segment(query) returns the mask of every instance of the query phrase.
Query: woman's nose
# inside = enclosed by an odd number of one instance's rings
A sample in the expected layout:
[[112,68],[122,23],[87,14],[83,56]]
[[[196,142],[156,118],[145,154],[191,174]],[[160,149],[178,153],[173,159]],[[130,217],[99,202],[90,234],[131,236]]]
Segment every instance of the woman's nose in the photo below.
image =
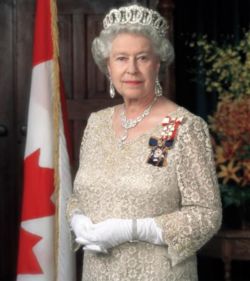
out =
[[131,58],[128,63],[127,73],[131,74],[135,74],[137,71],[137,64],[136,59],[132,58]]

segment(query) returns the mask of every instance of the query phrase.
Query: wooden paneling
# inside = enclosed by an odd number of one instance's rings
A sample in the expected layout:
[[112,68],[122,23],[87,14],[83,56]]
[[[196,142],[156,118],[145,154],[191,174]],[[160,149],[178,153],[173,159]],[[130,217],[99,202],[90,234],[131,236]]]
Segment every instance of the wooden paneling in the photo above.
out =
[[72,77],[74,76],[73,67],[73,45],[72,41],[73,37],[72,22],[72,16],[69,14],[65,14],[63,15],[59,15],[58,20],[59,18],[59,25],[58,23],[59,28],[60,44],[59,54],[61,59],[60,60],[62,75],[65,79],[62,81],[64,81],[66,97],[69,99],[73,99],[73,93],[74,89],[73,86],[73,82],[71,78]]
[[91,52],[91,46],[93,41],[95,37],[97,37],[101,29],[101,24],[103,16],[97,15],[91,15],[87,17],[86,21],[88,33],[87,34],[87,46],[86,52],[88,65],[87,69],[88,69],[87,85],[88,97],[90,99],[96,97],[104,97],[106,90],[106,79],[94,63]]
[[73,78],[74,94],[74,100],[81,100],[87,98],[86,83],[87,72],[86,67],[87,62],[86,55],[86,45],[87,47],[86,37],[83,35],[86,34],[86,25],[85,16],[82,14],[77,14],[73,16],[73,34],[74,32],[73,41],[73,75],[72,80]]
[[[169,28],[168,29],[168,35],[167,35],[171,43],[174,44],[174,40],[173,36],[174,32],[174,18],[173,20],[175,4],[174,6],[174,0],[163,0],[158,2],[157,8],[160,12],[167,20]],[[168,98],[173,99],[175,98],[175,67],[174,62],[161,76],[161,83],[162,83],[165,94]]]

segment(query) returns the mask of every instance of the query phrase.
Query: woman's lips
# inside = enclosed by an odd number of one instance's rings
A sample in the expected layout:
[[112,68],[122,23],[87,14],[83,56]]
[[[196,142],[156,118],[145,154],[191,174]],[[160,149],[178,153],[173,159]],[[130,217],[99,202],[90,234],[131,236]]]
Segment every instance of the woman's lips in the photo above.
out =
[[123,82],[123,83],[131,85],[138,85],[142,83],[142,81],[135,81],[127,80]]

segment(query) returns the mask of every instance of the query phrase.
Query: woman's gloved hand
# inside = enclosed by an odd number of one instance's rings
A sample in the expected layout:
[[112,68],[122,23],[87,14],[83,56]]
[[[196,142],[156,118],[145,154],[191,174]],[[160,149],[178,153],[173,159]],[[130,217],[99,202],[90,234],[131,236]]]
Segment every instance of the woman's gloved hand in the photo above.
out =
[[70,224],[73,231],[76,237],[82,237],[82,239],[85,239],[85,233],[89,232],[93,224],[91,220],[86,216],[82,214],[74,214],[71,220],[71,222]]
[[83,240],[82,237],[77,237],[76,241],[81,244],[86,244],[84,243],[86,239],[91,243],[89,244],[94,244],[98,245],[102,248],[104,249],[108,249],[116,246],[131,240],[132,234],[132,227],[131,220],[127,219],[109,219],[102,222],[93,225],[84,238]]
[[150,218],[146,218],[144,219],[139,219],[135,220],[127,219],[109,219],[99,223],[93,224],[89,231],[85,233],[85,235],[83,238],[79,236],[76,240],[79,244],[87,245],[86,240],[91,244],[99,245],[103,249],[108,249],[116,246],[126,242],[132,242],[138,240],[160,245],[164,244],[162,237],[162,233],[160,228],[155,223],[154,219]]
[[76,243],[79,238],[81,241],[80,245],[81,244],[85,245],[85,250],[88,250],[98,252],[102,252],[106,253],[107,252],[105,248],[104,250],[101,246],[93,244],[86,238],[87,233],[90,231],[93,225],[92,221],[86,216],[82,214],[74,214],[71,221],[71,227],[76,237]]

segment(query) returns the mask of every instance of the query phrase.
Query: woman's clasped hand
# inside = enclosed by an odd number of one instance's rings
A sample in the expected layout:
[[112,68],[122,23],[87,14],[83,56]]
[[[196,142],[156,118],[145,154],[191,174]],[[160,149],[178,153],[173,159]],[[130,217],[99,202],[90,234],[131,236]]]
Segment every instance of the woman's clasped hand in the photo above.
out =
[[[93,224],[91,220],[84,215],[80,214],[75,214],[72,218],[71,225],[76,237],[75,241],[80,244],[84,246],[83,249],[88,250],[99,252],[108,253],[108,249],[112,248],[126,242],[135,242],[139,240],[159,245],[163,243],[161,232],[157,227],[153,219],[148,218],[135,220],[131,219],[117,219],[115,218],[106,220],[96,224]],[[135,229],[132,228],[134,223]]]

